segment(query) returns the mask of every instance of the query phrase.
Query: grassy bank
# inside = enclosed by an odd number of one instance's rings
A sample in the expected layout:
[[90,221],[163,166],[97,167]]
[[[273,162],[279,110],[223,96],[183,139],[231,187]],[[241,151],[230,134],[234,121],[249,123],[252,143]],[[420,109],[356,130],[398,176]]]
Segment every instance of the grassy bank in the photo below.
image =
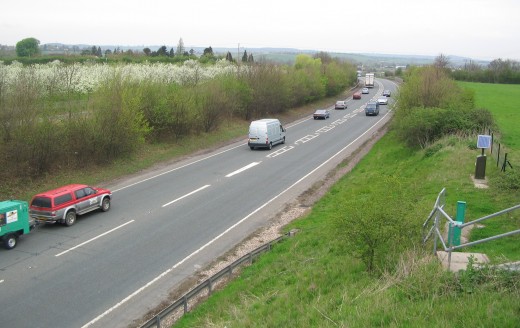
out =
[[[313,208],[310,214],[288,225],[285,230],[299,229],[299,234],[274,247],[273,251],[264,255],[252,266],[245,268],[240,276],[180,320],[175,327],[364,327],[371,326],[412,327],[516,327],[520,325],[520,280],[518,275],[499,274],[491,271],[477,272],[470,271],[458,276],[442,271],[438,262],[429,255],[430,247],[423,249],[420,240],[420,227],[432,209],[436,196],[443,187],[447,189],[446,212],[454,216],[457,201],[462,200],[467,202],[466,222],[518,204],[520,191],[497,188],[495,182],[501,179],[500,172],[490,166],[487,171],[489,189],[476,189],[471,179],[478,150],[473,149],[477,138],[448,137],[421,151],[411,151],[400,143],[393,132],[389,132],[355,168],[352,172],[342,178]],[[356,200],[367,206],[398,214],[398,220],[402,223],[402,235],[408,235],[406,246],[390,240],[379,240],[386,248],[389,255],[380,264],[384,269],[378,274],[368,274],[360,258],[352,255],[338,222],[349,215],[357,207]],[[466,250],[488,253],[493,261],[520,260],[519,235],[500,242],[490,243]],[[501,230],[520,229],[520,214],[514,213],[486,226],[471,235],[474,240]],[[502,128],[502,108],[490,108]],[[515,148],[519,141],[511,132],[510,147]],[[504,102],[512,101],[518,108],[518,101],[505,96]],[[375,228],[368,219],[366,229]],[[406,210],[394,211],[395,207]]]

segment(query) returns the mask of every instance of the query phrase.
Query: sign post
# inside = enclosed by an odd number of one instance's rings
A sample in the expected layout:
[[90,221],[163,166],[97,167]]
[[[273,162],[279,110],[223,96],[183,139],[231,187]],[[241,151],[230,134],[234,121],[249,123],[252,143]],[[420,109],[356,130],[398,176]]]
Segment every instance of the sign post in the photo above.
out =
[[479,156],[477,156],[475,171],[475,179],[485,179],[486,160],[486,156],[484,153],[484,149],[489,148],[490,148],[491,144],[491,136],[487,135],[478,135],[477,146],[477,148],[481,148],[483,153]]

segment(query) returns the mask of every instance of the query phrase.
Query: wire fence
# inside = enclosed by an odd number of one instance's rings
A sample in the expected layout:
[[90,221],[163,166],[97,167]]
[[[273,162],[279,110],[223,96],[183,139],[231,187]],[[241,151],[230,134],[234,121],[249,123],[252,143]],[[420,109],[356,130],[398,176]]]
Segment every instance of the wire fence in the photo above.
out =
[[489,151],[493,159],[493,162],[496,163],[496,167],[500,169],[501,172],[505,172],[508,169],[513,169],[513,165],[511,164],[510,155],[508,150],[506,146],[502,143],[500,141],[499,137],[489,128],[488,133],[491,137],[491,146]]

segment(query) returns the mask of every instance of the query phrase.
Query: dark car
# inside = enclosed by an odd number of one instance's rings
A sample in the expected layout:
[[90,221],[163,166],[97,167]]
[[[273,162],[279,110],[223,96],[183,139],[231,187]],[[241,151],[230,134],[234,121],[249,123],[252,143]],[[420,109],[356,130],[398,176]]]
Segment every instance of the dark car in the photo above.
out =
[[359,92],[355,92],[353,95],[353,99],[361,99],[361,92],[357,91]]
[[366,116],[372,115],[377,116],[379,113],[379,104],[376,102],[368,102],[366,106],[365,107],[365,112]]
[[319,109],[314,112],[313,117],[315,119],[325,119],[329,118],[330,114],[328,110],[324,109]]

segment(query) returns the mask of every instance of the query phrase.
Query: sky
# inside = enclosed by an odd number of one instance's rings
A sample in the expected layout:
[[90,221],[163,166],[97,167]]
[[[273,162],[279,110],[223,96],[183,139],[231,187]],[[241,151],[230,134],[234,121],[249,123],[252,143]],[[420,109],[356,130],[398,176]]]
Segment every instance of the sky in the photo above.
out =
[[491,60],[500,58],[520,61],[520,0],[380,0],[358,1],[345,0],[297,1],[269,0],[258,1],[230,0],[223,1],[207,0],[92,0],[86,1],[64,0],[25,0],[21,1],[3,1],[0,12],[0,45],[15,45],[18,41],[30,37],[38,39],[41,44],[49,43],[133,46],[140,47],[165,45],[169,48],[177,45],[182,37],[185,48],[195,47],[234,48],[245,50],[263,47],[296,49],[346,53],[377,53],[382,54],[463,56],[475,59]]

